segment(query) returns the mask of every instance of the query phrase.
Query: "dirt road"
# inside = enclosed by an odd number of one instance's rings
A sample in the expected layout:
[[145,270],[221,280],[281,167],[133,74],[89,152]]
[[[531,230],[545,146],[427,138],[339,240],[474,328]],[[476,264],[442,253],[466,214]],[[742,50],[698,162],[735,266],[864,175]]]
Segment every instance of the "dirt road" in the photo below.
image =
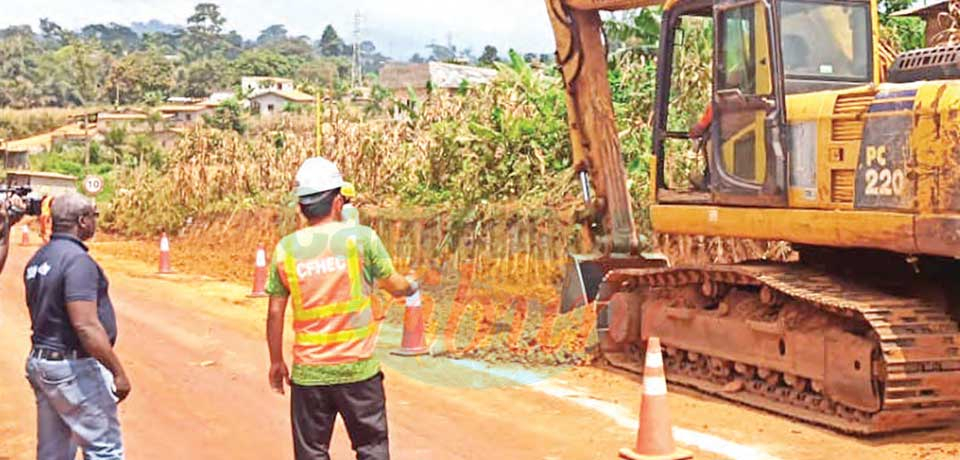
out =
[[[130,459],[279,459],[292,458],[287,398],[272,394],[265,381],[267,361],[263,337],[264,301],[245,299],[249,287],[188,275],[158,278],[152,261],[121,260],[111,255],[110,243],[93,244],[93,252],[109,275],[120,328],[118,351],[130,372],[134,388],[131,398],[121,406],[121,418]],[[395,459],[616,459],[616,450],[633,442],[639,391],[638,382],[631,377],[593,368],[526,370],[439,358],[401,359],[384,353],[398,342],[396,331],[385,330],[380,343],[386,377],[392,451]],[[836,458],[839,453],[850,459],[960,458],[960,426],[875,440],[859,440],[671,387],[670,401],[679,440],[696,452],[698,459],[743,458],[794,459]],[[29,348],[29,321],[24,304],[20,274],[27,259],[37,247],[16,248],[0,281],[0,395],[0,459],[32,459],[35,417],[33,396],[23,376],[23,360]],[[334,437],[334,459],[352,458],[346,434],[339,425]]]

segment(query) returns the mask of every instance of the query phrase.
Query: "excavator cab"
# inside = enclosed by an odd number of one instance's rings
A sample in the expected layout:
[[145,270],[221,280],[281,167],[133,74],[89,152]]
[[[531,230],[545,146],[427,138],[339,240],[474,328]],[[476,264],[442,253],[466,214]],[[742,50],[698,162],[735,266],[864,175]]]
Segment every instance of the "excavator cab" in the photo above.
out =
[[[789,143],[803,138],[792,136],[787,118],[788,95],[824,90],[836,90],[878,81],[871,37],[874,16],[870,1],[844,0],[716,0],[672,3],[664,12],[658,63],[655,124],[653,150],[657,160],[657,199],[659,203],[702,204],[765,207],[786,207],[788,203]],[[694,139],[689,131],[677,128],[675,98],[684,96],[675,74],[676,55],[683,51],[683,40],[691,22],[713,30],[712,86],[709,113],[702,122],[710,123],[700,139]],[[675,180],[677,165],[694,165],[690,181]],[[690,150],[696,150],[696,157],[690,158]]]

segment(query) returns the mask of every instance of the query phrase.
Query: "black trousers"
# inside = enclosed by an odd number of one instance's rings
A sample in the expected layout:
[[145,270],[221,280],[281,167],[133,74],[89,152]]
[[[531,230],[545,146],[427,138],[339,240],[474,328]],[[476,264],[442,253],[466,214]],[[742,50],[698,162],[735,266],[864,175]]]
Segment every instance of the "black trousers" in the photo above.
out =
[[292,428],[296,460],[330,460],[329,447],[337,414],[343,419],[357,460],[389,460],[388,433],[382,372],[369,379],[356,383],[322,386],[306,386],[292,385],[291,406]]

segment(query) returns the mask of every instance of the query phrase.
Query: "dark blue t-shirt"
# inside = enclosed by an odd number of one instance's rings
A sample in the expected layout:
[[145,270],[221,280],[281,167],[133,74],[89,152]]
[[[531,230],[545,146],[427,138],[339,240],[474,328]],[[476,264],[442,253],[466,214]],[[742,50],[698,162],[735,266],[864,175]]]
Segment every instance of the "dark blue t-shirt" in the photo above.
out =
[[27,303],[31,316],[33,333],[32,342],[33,346],[63,351],[75,350],[85,352],[70,321],[66,306],[69,301],[96,301],[99,319],[109,337],[111,344],[115,343],[117,332],[115,313],[108,294],[108,281],[101,268],[89,255],[87,247],[76,237],[66,234],[53,234],[50,242],[39,250],[28,263],[24,273]]

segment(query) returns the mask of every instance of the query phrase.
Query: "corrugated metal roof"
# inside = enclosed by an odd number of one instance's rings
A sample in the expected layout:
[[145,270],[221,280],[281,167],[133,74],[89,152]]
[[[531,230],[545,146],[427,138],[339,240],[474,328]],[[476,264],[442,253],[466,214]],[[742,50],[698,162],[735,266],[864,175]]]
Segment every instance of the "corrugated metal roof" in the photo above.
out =
[[242,80],[261,81],[285,82],[293,83],[292,79],[280,77],[274,77],[252,76],[245,76],[241,77]]
[[933,15],[947,11],[948,0],[941,0],[929,4],[916,6],[892,13],[891,16],[900,17],[918,16],[921,17]]
[[274,90],[267,90],[250,97],[251,100],[257,99],[269,94],[272,94],[291,101],[298,102],[313,102],[314,98],[312,95],[295,90],[284,91]]
[[98,120],[142,120],[147,118],[147,115],[143,113],[102,113],[98,114]]
[[435,87],[444,88],[457,88],[464,81],[470,84],[484,84],[488,83],[497,75],[497,71],[492,69],[469,66],[435,62],[429,62],[430,67],[431,81]]
[[72,180],[78,180],[74,176],[50,172],[30,171],[15,170],[13,171],[8,171],[7,175],[20,176],[38,177],[55,179]]
[[380,73],[381,84],[388,88],[401,89],[409,87],[416,88],[424,88],[429,80],[435,88],[458,88],[463,80],[472,85],[487,84],[497,75],[497,70],[472,66],[435,62],[419,64],[387,64]]
[[162,112],[195,112],[203,110],[208,108],[205,104],[201,103],[202,104],[170,104],[164,105],[159,107],[158,110]]

